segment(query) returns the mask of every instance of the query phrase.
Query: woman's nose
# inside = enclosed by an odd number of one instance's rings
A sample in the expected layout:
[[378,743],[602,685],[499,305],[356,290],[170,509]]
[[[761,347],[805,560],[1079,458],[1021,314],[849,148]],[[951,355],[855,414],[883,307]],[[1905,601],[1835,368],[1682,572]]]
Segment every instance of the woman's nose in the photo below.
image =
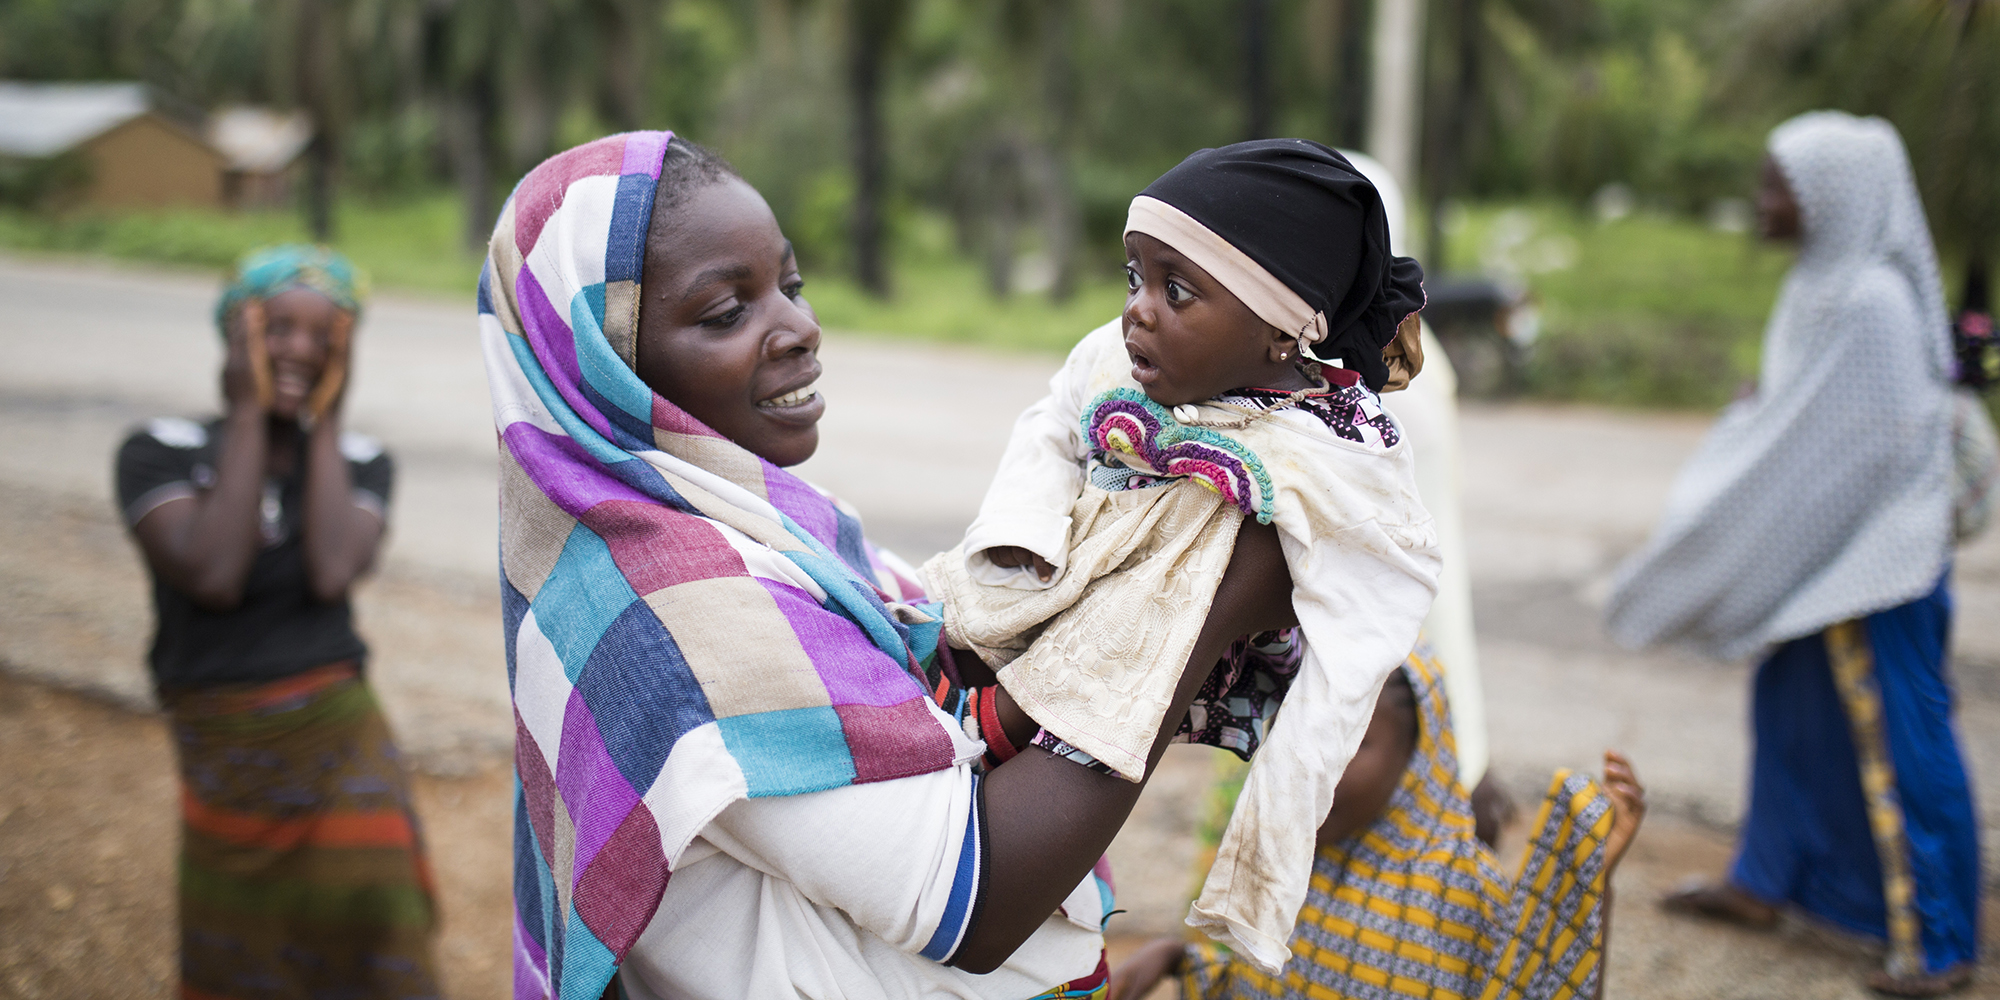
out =
[[788,313],[780,317],[778,324],[765,341],[767,355],[775,359],[797,350],[816,351],[821,342],[821,329],[811,311],[787,300]]
[[291,360],[305,360],[318,356],[322,338],[313,330],[301,324],[284,324],[273,330],[267,337],[267,350],[275,357],[281,357]]

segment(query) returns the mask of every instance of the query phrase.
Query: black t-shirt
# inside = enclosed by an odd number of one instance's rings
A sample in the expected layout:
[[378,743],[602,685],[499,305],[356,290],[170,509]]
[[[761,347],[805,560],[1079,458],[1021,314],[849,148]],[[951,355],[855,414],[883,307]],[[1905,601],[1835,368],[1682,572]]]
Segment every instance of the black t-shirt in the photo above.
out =
[[[260,510],[264,546],[253,561],[239,607],[225,612],[206,611],[154,575],[153,586],[157,628],[149,659],[156,684],[164,690],[281,679],[329,662],[364,658],[367,648],[352,628],[349,601],[316,602],[308,587],[300,538],[304,455],[295,473],[286,479],[267,481]],[[120,448],[116,464],[118,499],[128,526],[159,506],[174,499],[194,496],[213,485],[223,423],[218,419],[205,424],[178,418],[157,418],[133,433]],[[393,475],[392,459],[373,438],[345,433],[339,445],[349,464],[357,504],[385,513]]]

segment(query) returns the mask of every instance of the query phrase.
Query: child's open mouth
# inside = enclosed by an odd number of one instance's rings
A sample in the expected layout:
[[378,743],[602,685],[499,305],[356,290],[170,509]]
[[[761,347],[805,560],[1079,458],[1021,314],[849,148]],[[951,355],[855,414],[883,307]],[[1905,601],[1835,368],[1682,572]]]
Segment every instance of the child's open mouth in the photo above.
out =
[[1128,351],[1132,364],[1132,378],[1144,386],[1150,384],[1158,378],[1160,373],[1158,367],[1145,355]]

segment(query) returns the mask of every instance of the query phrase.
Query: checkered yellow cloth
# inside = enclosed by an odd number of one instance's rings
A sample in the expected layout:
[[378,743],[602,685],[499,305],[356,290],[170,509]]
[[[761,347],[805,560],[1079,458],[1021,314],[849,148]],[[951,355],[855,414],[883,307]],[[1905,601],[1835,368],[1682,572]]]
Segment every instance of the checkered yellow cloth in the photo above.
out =
[[1612,825],[1611,802],[1589,778],[1562,770],[1554,775],[1518,877],[1508,880],[1490,851],[1476,839],[1468,795],[1457,779],[1454,742],[1438,664],[1419,650],[1403,664],[1418,699],[1420,740],[1391,804],[1373,826],[1356,838],[1318,851],[1306,901],[1290,943],[1294,957],[1280,977],[1267,977],[1215,944],[1190,945],[1182,983],[1182,997],[1209,1000],[1292,997],[1412,1000],[1593,997],[1601,974],[1603,905],[1606,882],[1603,845]]

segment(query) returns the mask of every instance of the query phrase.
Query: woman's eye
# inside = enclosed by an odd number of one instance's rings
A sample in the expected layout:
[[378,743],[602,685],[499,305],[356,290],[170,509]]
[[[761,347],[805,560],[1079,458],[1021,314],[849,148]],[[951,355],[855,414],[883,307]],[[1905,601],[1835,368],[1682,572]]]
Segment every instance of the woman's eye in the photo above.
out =
[[741,304],[737,304],[723,313],[698,321],[701,326],[713,329],[725,329],[733,326],[742,318],[746,311],[746,307]]
[[783,293],[787,298],[795,300],[801,295],[805,286],[805,281],[802,279],[797,279],[786,285],[781,289]]
[[1142,282],[1138,271],[1134,265],[1128,263],[1125,268],[1125,274],[1128,286],[1128,290],[1136,292],[1141,286]]
[[1194,298],[1193,293],[1187,289],[1176,280],[1169,279],[1166,284],[1166,294],[1170,302],[1174,304],[1181,304]]

